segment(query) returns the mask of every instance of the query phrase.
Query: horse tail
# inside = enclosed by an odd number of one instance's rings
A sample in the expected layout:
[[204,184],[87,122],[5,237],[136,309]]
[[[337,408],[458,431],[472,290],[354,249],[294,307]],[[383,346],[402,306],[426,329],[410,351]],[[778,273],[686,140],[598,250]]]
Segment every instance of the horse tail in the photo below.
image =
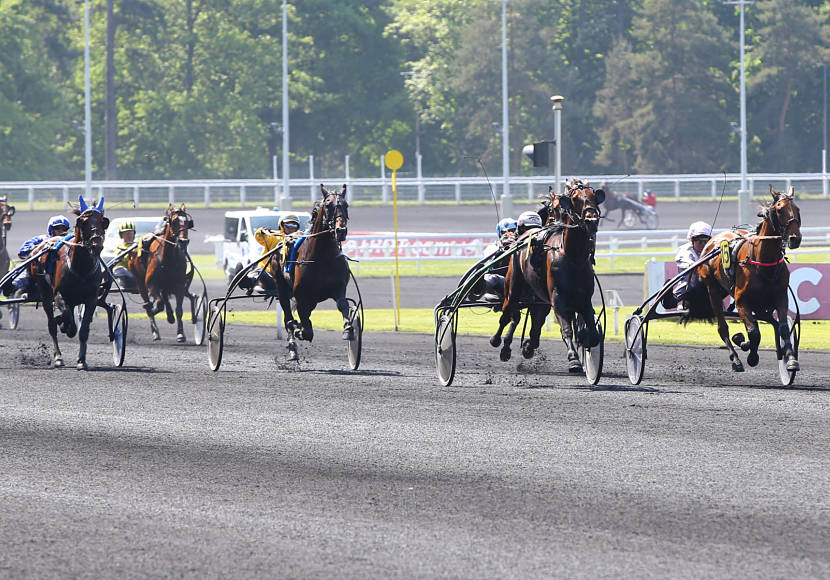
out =
[[712,309],[707,288],[701,284],[691,289],[683,298],[684,302],[688,307],[688,310],[680,317],[679,322],[684,325],[692,321],[705,321],[711,323],[715,322],[715,316]]

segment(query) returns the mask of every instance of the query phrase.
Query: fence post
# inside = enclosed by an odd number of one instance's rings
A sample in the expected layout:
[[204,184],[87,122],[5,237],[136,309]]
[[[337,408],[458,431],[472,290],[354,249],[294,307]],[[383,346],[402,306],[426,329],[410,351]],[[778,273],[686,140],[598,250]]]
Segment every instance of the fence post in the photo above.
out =
[[309,171],[310,193],[310,203],[314,204],[316,196],[315,180],[314,175],[314,156],[309,154]]
[[674,193],[675,199],[679,199],[680,197],[680,181],[675,179],[674,184]]
[[28,198],[29,208],[30,210],[34,210],[34,188],[30,186],[29,188],[28,186]]
[[418,203],[423,205],[425,201],[425,191],[423,182],[422,169],[422,155],[418,154],[416,156],[417,181],[418,183],[417,187],[418,191]]
[[243,183],[240,187],[240,205],[243,207],[247,206],[246,205],[246,187]]
[[457,205],[460,205],[462,200],[461,193],[461,186],[460,182],[456,182],[454,187],[455,191],[455,200]]
[[716,200],[717,196],[717,185],[716,180],[713,179],[711,182],[711,198],[713,201]]
[[204,189],[204,204],[206,208],[210,208],[210,186],[205,184]]
[[346,202],[351,203],[353,198],[353,194],[351,185],[350,180],[350,155],[345,155],[345,183],[347,187]]
[[140,187],[136,185],[136,186],[133,187],[133,195],[134,207],[137,208],[140,206]]
[[68,204],[69,198],[69,188],[65,185],[62,189],[62,197],[64,205]]
[[173,185],[169,185],[168,188],[168,200],[169,204],[173,204],[175,200],[174,187]]
[[[533,183],[529,181],[528,186],[528,203],[532,204],[534,200],[533,199]],[[509,216],[504,216],[507,217]]]

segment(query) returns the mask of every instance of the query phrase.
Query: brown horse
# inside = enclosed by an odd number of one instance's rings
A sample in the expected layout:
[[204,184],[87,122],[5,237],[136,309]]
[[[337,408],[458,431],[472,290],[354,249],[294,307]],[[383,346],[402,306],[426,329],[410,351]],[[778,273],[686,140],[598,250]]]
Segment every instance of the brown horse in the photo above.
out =
[[497,347],[502,343],[502,331],[510,323],[500,354],[501,361],[509,360],[512,337],[519,320],[522,304],[528,304],[531,320],[529,338],[522,343],[522,356],[530,359],[538,347],[541,328],[552,306],[564,341],[568,348],[569,371],[577,373],[582,370],[574,339],[574,330],[577,315],[585,322],[581,335],[577,337],[578,344],[595,347],[601,339],[594,323],[594,311],[591,301],[594,291],[594,278],[593,261],[596,234],[601,213],[598,206],[604,201],[604,192],[599,189],[595,191],[579,179],[568,182],[566,195],[551,196],[551,211],[547,225],[539,230],[528,232],[516,243],[526,243],[529,250],[517,252],[512,256],[506,280],[506,295],[497,331],[490,339],[491,346]]
[[[86,356],[89,327],[97,304],[103,273],[98,259],[103,248],[104,236],[110,220],[103,215],[103,198],[95,206],[88,206],[81,195],[80,208],[73,211],[79,216],[76,220],[74,238],[64,241],[59,238],[52,238],[34,249],[33,255],[51,244],[56,248],[47,252],[29,264],[30,274],[38,290],[48,322],[48,329],[53,341],[54,348],[53,357],[55,368],[65,364],[57,340],[57,325],[71,339],[77,331],[80,345],[77,366],[78,370],[87,370]],[[73,313],[75,306],[84,306],[82,321],[78,330]],[[58,317],[53,314],[56,303],[61,313]]]
[[[151,330],[154,341],[160,340],[160,333],[154,316],[165,310],[169,324],[177,323],[177,342],[186,342],[182,321],[183,311],[182,303],[185,296],[189,296],[192,308],[195,300],[189,293],[189,288],[194,272],[189,266],[187,250],[189,242],[189,230],[195,226],[183,203],[177,208],[170,204],[164,217],[162,234],[151,233],[146,236],[150,243],[145,243],[141,251],[132,253],[128,261],[128,268],[135,278],[139,293],[144,301],[143,305],[150,320]],[[171,295],[176,297],[175,316],[169,300]]]
[[[328,299],[334,299],[343,318],[343,340],[352,340],[354,336],[346,293],[350,272],[346,257],[341,253],[341,243],[346,239],[349,215],[345,184],[340,191],[330,191],[321,185],[322,199],[314,210],[311,229],[296,251],[289,255],[288,263],[281,264],[278,251],[272,258],[271,271],[282,272],[283,276],[276,276],[279,298],[284,316],[284,322],[288,337],[289,360],[299,359],[295,339],[313,341],[313,328],[310,318],[311,313],[318,304]],[[291,308],[291,298],[295,301],[299,324],[294,318]]]
[[789,273],[785,260],[785,246],[795,250],[801,243],[801,222],[800,211],[795,202],[793,188],[786,193],[779,193],[769,186],[773,201],[757,214],[763,218],[753,233],[740,229],[724,232],[713,237],[704,248],[703,255],[719,248],[721,252],[698,268],[698,273],[706,289],[709,303],[705,305],[690,304],[689,318],[711,318],[713,313],[717,321],[719,335],[729,350],[733,371],[742,372],[744,368],[728,334],[728,327],[723,314],[723,298],[733,295],[736,308],[747,330],[748,341],[739,333],[732,338],[742,350],[749,351],[747,362],[751,367],[758,364],[758,347],[761,336],[757,321],[757,317],[768,318],[775,312],[782,346],[779,355],[785,360],[788,372],[800,370],[794,353],[787,320]]
[[12,217],[15,213],[15,207],[8,204],[7,198],[4,195],[0,200],[0,277],[4,276],[9,271],[10,263],[10,256],[7,247],[7,233],[12,225]]

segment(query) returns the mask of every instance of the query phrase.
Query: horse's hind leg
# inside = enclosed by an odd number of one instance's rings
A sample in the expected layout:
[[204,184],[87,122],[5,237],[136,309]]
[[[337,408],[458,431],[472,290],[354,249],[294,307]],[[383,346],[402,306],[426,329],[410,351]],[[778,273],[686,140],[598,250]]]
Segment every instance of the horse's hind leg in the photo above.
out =
[[[64,363],[61,351],[59,347],[57,337],[58,329],[58,325],[54,315],[54,302],[50,299],[43,299],[43,309],[47,316],[48,330],[53,342],[53,366],[56,368],[63,367]],[[41,288],[42,295],[44,295],[43,288]]]
[[533,357],[540,344],[540,336],[542,326],[550,310],[550,306],[546,305],[532,306],[530,311],[531,315],[531,326],[529,338],[522,342],[522,354],[524,358],[528,359]]
[[500,351],[500,360],[504,362],[508,361],[511,357],[511,344],[515,330],[521,319],[521,311],[516,308],[511,308],[509,315],[510,322],[506,333],[503,340],[503,345]]
[[78,359],[76,367],[79,370],[87,370],[88,366],[86,360],[87,346],[88,342],[89,330],[96,306],[97,298],[94,297],[93,300],[88,302],[85,306],[83,316],[78,334],[79,340],[79,350]]
[[778,353],[781,358],[786,360],[786,371],[800,371],[800,366],[795,354],[794,348],[791,339],[789,323],[787,318],[788,308],[788,303],[787,294],[783,293],[784,299],[776,305],[776,312],[778,320],[778,326],[777,330],[781,352]]

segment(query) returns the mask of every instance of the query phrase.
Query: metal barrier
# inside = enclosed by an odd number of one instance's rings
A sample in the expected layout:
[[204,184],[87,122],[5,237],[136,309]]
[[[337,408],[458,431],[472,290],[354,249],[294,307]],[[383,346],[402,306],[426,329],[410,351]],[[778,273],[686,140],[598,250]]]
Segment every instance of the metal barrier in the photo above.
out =
[[[137,207],[144,203],[187,203],[193,205],[231,204],[244,206],[262,204],[285,204],[293,202],[314,202],[319,196],[319,183],[347,183],[349,201],[390,203],[391,179],[385,176],[373,178],[355,178],[347,175],[342,177],[297,178],[289,180],[289,202],[282,191],[282,179],[92,181],[93,195],[115,201],[133,201]],[[660,198],[702,197],[716,199],[724,188],[733,196],[740,186],[740,174],[641,175],[628,177],[617,175],[581,176],[595,185],[604,181],[614,184],[614,192],[641,198],[644,189],[650,189]],[[398,199],[405,202],[425,203],[434,202],[450,203],[477,202],[491,200],[491,186],[496,197],[500,194],[501,180],[496,175],[489,181],[482,177],[397,177]],[[37,202],[64,202],[77,199],[78,194],[84,192],[84,181],[41,181],[37,182],[0,182],[0,194],[7,194],[13,203],[27,204],[31,210]],[[767,184],[772,184],[779,192],[794,184],[797,194],[820,195],[827,198],[830,191],[830,174],[814,173],[784,174],[758,174],[748,174],[748,187],[754,196],[756,182],[760,184],[757,194],[762,197],[768,194]],[[514,199],[517,203],[526,198],[530,204],[554,182],[554,176],[511,176],[509,180]]]

